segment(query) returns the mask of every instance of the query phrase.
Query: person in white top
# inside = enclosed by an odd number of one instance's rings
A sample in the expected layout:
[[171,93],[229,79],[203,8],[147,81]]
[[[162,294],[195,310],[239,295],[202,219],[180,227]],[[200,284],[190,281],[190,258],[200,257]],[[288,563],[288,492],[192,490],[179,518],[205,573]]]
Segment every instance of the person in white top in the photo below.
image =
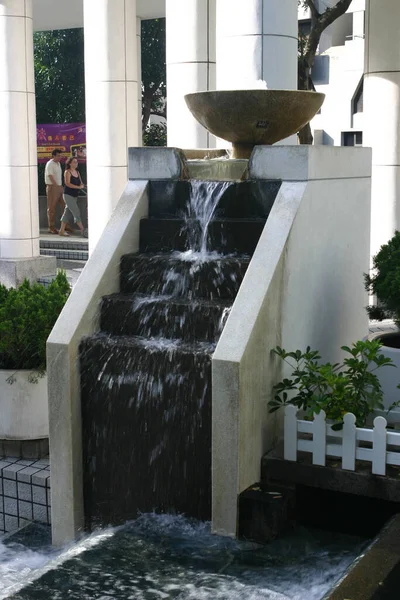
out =
[[63,198],[62,175],[62,170],[60,162],[62,155],[60,149],[54,149],[52,152],[52,158],[47,163],[45,169],[45,178],[47,202],[48,227],[49,233],[57,234],[58,232],[55,226],[55,213],[57,204],[60,204],[62,214],[65,209],[65,203]]

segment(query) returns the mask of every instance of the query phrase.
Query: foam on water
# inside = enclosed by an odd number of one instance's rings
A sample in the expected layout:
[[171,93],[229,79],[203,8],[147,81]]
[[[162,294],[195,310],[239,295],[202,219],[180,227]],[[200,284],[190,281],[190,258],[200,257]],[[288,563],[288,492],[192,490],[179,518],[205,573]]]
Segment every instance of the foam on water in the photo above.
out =
[[357,538],[301,529],[292,535],[263,547],[252,543],[245,543],[212,535],[208,524],[196,522],[177,516],[148,514],[127,525],[94,535],[63,551],[55,558],[52,554],[5,548],[0,574],[0,599],[6,598],[9,593],[18,589],[24,581],[28,583],[36,569],[37,580],[18,593],[18,600],[30,600],[44,598],[51,600],[72,600],[103,600],[111,598],[118,600],[319,600],[332,586],[361,551],[365,543]]
[[61,549],[56,549],[50,545],[46,545],[38,549],[32,549],[27,547],[20,543],[5,543],[0,539],[0,600],[4,600],[49,571],[58,567],[66,560],[77,556],[114,534],[116,528],[110,528],[100,531],[87,536],[79,542],[68,545]]

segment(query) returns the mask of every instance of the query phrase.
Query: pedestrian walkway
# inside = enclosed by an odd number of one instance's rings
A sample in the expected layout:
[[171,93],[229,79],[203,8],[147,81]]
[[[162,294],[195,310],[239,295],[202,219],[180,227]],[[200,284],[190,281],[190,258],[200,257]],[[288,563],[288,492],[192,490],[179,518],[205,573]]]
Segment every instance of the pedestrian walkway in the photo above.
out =
[[[78,232],[68,237],[63,237],[56,235],[50,234],[45,230],[40,232],[40,254],[43,256],[55,256],[57,260],[57,269],[62,269],[66,271],[68,280],[73,288],[88,259],[88,239],[81,236]],[[55,274],[39,278],[38,282],[46,286],[54,279]]]

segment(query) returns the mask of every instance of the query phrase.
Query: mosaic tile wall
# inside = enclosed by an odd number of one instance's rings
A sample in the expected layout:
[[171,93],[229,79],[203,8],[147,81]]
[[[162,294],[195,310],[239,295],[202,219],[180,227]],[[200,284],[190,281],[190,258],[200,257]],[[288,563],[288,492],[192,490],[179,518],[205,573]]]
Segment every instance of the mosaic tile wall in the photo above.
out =
[[15,531],[33,521],[47,524],[51,523],[50,474],[49,459],[34,460],[6,458],[0,459],[0,533]]

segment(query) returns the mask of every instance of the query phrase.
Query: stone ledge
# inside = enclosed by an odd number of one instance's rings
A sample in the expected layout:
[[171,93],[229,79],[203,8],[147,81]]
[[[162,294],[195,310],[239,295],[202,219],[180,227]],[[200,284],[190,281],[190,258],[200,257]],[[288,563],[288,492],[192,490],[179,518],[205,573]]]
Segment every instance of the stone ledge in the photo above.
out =
[[325,146],[314,146],[299,145],[295,146],[255,146],[249,161],[249,179],[280,179],[284,181],[308,181],[355,178],[370,178],[372,166],[372,152],[370,148],[360,148]]
[[182,151],[176,148],[158,147],[137,147],[128,149],[128,176],[130,180],[154,180],[167,179],[176,180],[188,178],[186,163],[186,159]]
[[49,256],[39,256],[34,258],[8,259],[0,258],[0,283],[8,287],[17,287],[22,284],[25,279],[27,279],[32,283],[41,277],[47,275],[51,275],[56,273],[56,258]]
[[378,535],[369,547],[353,565],[335,587],[323,598],[327,600],[381,600],[399,597],[400,563],[400,515],[395,515]]
[[400,502],[400,469],[388,466],[388,473],[385,477],[371,474],[371,465],[364,466],[360,464],[357,471],[348,471],[341,469],[340,460],[327,460],[327,466],[319,466],[311,464],[311,459],[308,454],[299,453],[299,458],[297,462],[288,461],[276,456],[272,452],[263,457],[261,466],[262,480],[267,481],[273,480],[338,492],[373,498],[398,503]]

